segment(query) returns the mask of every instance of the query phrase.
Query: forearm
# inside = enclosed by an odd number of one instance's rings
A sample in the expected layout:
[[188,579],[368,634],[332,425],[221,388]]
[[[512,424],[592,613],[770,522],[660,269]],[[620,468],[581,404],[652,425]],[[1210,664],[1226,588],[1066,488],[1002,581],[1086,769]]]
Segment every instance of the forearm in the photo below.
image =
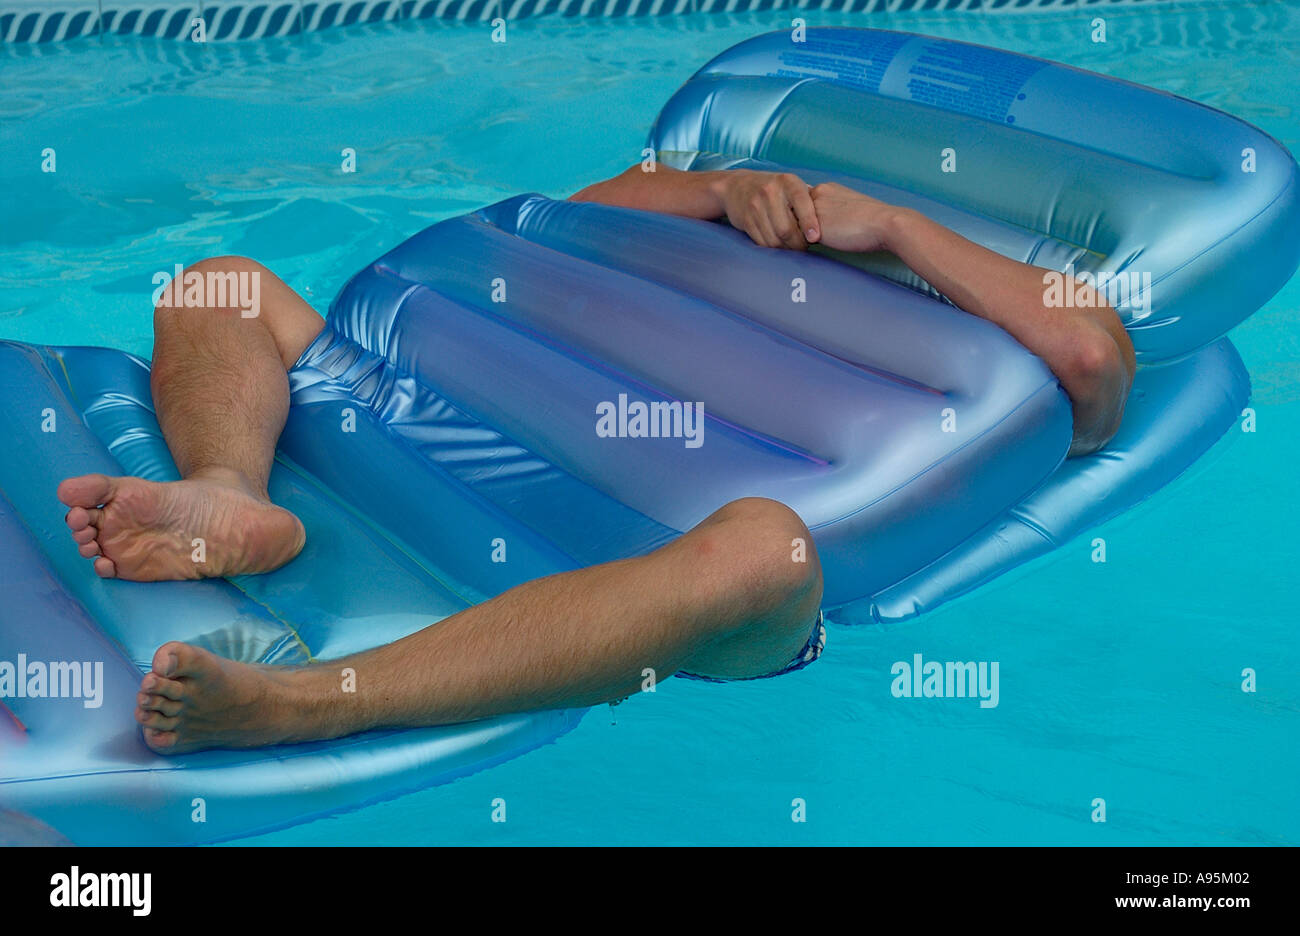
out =
[[818,238],[817,223],[808,186],[794,174],[742,169],[702,172],[676,170],[659,164],[652,173],[637,164],[615,177],[590,186],[570,197],[573,201],[587,201],[707,220],[725,218],[733,227],[746,233],[759,246],[802,250]]
[[1048,303],[1044,269],[1004,257],[973,242],[914,211],[898,208],[885,224],[884,245],[958,307],[997,324],[1050,366],[1069,396],[1074,408],[1075,441],[1073,455],[1098,449],[1117,429],[1135,367],[1132,345],[1113,308],[1093,290],[1067,278],[1065,288],[1075,290],[1080,301],[1067,308]]
[[722,192],[726,172],[688,172],[657,164],[653,172],[646,172],[640,163],[614,177],[591,185],[572,195],[569,200],[584,201],[710,220],[721,218],[726,213]]
[[1056,357],[1057,343],[1077,336],[1080,314],[1105,332],[1104,317],[1114,314],[1103,301],[1100,307],[1052,308],[1044,303],[1046,269],[1015,261],[975,243],[910,209],[897,209],[885,228],[885,247],[958,307],[997,324],[1030,349],[1044,357]]

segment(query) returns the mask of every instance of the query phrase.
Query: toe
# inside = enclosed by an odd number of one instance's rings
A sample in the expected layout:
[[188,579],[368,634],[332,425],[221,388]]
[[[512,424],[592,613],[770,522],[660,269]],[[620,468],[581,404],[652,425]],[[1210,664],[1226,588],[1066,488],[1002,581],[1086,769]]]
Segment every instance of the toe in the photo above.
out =
[[100,548],[97,542],[92,540],[79,546],[78,549],[81,556],[87,558],[91,558],[100,555]]
[[142,692],[137,695],[137,708],[147,712],[157,712],[169,717],[174,717],[178,715],[183,707],[181,703],[162,696]]
[[76,535],[88,530],[92,531],[92,535],[99,525],[102,518],[102,510],[94,507],[90,508],[77,506],[71,508],[65,516],[65,522],[71,531]]
[[166,752],[177,744],[178,736],[176,732],[146,728],[142,731],[145,742],[151,749],[160,752]]
[[142,710],[137,708],[135,714],[137,721],[146,728],[158,731],[172,731],[179,725],[179,718],[166,716],[159,712]]
[[143,694],[162,696],[167,699],[178,701],[183,700],[183,683],[160,676],[156,673],[151,672],[144,677],[141,684],[141,690]]
[[70,507],[93,508],[105,503],[112,498],[115,487],[115,479],[102,474],[89,474],[66,479],[58,486],[57,493],[59,501]]
[[206,652],[195,646],[175,641],[171,641],[161,646],[155,654],[153,661],[153,673],[173,680],[201,675]]
[[96,527],[88,525],[82,529],[72,532],[73,540],[80,545],[84,545],[96,539],[98,532]]
[[113,561],[103,556],[99,556],[94,563],[94,569],[97,575],[103,578],[107,579],[116,577],[116,566]]

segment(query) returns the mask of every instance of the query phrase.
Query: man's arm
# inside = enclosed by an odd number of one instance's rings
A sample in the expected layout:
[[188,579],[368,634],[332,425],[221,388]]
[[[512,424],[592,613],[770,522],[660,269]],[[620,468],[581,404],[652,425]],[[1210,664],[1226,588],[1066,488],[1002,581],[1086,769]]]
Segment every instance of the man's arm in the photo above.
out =
[[1118,430],[1135,370],[1134,348],[1114,309],[1096,292],[1067,278],[1066,285],[1085,303],[1074,308],[1056,308],[1045,304],[1045,269],[1009,259],[974,243],[913,210],[892,206],[837,184],[823,184],[811,190],[825,247],[860,253],[887,249],[961,309],[998,324],[1050,367],[1072,401],[1075,425],[1070,455],[1086,454],[1102,447]]
[[851,252],[890,251],[963,310],[996,323],[1047,364],[1060,381],[1072,403],[1075,429],[1070,455],[1086,454],[1102,447],[1118,430],[1135,370],[1135,355],[1128,335],[1111,306],[1090,288],[1068,281],[1080,301],[1071,309],[1045,305],[1044,269],[1011,260],[970,241],[914,211],[889,205],[837,184],[827,183],[811,188],[794,174],[738,170],[686,172],[659,165],[650,173],[637,164],[617,176],[581,190],[570,198],[705,219],[725,218],[761,246],[805,249],[812,243]]
[[657,164],[654,171],[646,171],[638,163],[615,177],[592,185],[571,196],[570,200],[592,202],[710,220],[726,217],[732,226],[744,231],[760,246],[803,250],[818,238],[816,217],[808,185],[793,174],[740,170],[688,172]]

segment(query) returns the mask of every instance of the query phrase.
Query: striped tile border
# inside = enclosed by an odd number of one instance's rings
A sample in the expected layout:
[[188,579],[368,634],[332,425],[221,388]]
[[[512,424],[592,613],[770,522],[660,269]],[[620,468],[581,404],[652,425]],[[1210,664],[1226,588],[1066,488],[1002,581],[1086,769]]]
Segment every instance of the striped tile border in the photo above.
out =
[[1081,8],[1163,2],[1159,0],[262,0],[258,2],[179,0],[175,2],[125,2],[121,0],[60,0],[16,2],[0,1],[0,43],[42,43],[102,34],[128,34],[175,39],[188,37],[194,17],[203,17],[207,40],[235,40],[273,37],[369,22],[433,18],[483,22],[499,17],[511,20],[548,15],[580,17],[648,16],[717,12],[739,13],[783,8],[839,12],[974,10],[987,11]]

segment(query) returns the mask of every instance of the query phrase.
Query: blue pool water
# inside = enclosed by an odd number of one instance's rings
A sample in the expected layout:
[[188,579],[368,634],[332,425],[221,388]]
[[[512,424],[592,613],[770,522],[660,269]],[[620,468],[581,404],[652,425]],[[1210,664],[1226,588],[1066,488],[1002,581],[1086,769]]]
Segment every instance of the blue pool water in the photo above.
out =
[[[789,678],[721,687],[675,680],[614,709],[599,708],[559,743],[459,782],[247,841],[259,843],[628,843],[1300,843],[1300,659],[1294,466],[1300,455],[1300,278],[1231,334],[1254,379],[1258,432],[1234,432],[1199,467],[1136,510],[1047,557],[917,621],[891,627],[833,628],[824,659]],[[789,10],[757,14],[596,20],[542,19],[511,24],[508,43],[492,44],[485,26],[429,22],[359,27],[245,44],[207,45],[115,38],[0,50],[0,339],[106,345],[149,354],[151,274],[208,254],[237,253],[259,257],[322,310],[350,273],[423,226],[524,190],[560,197],[635,161],[657,107],[705,59],[750,34],[789,26]],[[1036,54],[1163,88],[1238,114],[1300,151],[1300,8],[1291,3],[1160,4],[1043,14],[803,15],[814,25],[867,25],[914,30]],[[972,700],[895,700],[889,667],[918,653],[927,659],[999,661],[1000,705],[983,710]],[[1108,42],[1091,42],[1091,18],[1105,15]],[[1091,562],[1091,536],[1105,538],[1108,562]],[[43,148],[55,149],[58,173],[38,172]],[[357,150],[357,173],[339,172],[345,146]],[[1258,671],[1258,692],[1240,691],[1244,668]],[[493,799],[506,800],[508,822],[491,822]],[[807,823],[791,822],[793,799],[806,801]],[[1106,800],[1106,823],[1090,821],[1097,797]]]

